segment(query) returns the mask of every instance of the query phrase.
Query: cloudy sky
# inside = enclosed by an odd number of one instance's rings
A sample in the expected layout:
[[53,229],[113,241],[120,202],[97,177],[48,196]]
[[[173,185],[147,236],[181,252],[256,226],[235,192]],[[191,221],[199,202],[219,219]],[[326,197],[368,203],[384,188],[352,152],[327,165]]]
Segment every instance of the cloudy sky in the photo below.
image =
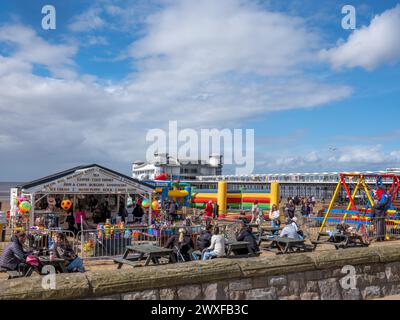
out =
[[[131,161],[144,158],[149,144],[145,139],[147,131],[154,128],[166,129],[170,120],[178,120],[178,128],[230,128],[255,129],[255,172],[300,172],[366,170],[400,167],[400,6],[399,1],[262,0],[120,0],[51,1],[1,0],[0,9],[0,180],[26,181],[81,164],[98,163],[130,175]],[[42,30],[42,7],[50,3],[56,7],[56,30]],[[341,11],[344,4],[352,4],[356,9],[356,30],[343,30],[341,21],[344,16]]]

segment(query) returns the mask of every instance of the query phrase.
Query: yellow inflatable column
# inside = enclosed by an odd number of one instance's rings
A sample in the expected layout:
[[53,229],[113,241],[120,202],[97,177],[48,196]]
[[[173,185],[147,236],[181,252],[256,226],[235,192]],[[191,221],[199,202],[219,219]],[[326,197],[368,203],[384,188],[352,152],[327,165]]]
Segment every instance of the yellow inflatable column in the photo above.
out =
[[218,190],[217,201],[219,208],[219,214],[224,214],[226,213],[227,203],[227,182],[225,181],[219,181],[218,184]]
[[279,182],[271,182],[270,191],[271,189],[270,196],[270,203],[271,209],[274,204],[279,208],[280,195],[280,191]]

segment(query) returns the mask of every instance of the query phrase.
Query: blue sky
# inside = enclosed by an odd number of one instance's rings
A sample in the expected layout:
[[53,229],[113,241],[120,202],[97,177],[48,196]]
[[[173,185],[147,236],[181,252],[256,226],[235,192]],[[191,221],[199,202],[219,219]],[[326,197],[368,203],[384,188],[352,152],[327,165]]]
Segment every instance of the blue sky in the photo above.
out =
[[[96,162],[128,174],[132,160],[144,159],[149,144],[145,139],[147,130],[154,128],[167,129],[169,120],[177,120],[179,128],[255,129],[255,173],[371,170],[400,167],[400,130],[398,126],[400,93],[400,1],[330,1],[228,0],[214,1],[176,0],[129,1],[108,0],[86,1],[46,1],[2,0],[0,6],[0,180],[29,180],[77,165]],[[50,3],[56,8],[57,30],[42,30],[41,25],[41,8]],[[341,25],[342,7],[349,4],[356,8],[356,30],[344,30]],[[235,168],[227,165],[225,173],[229,173]]]

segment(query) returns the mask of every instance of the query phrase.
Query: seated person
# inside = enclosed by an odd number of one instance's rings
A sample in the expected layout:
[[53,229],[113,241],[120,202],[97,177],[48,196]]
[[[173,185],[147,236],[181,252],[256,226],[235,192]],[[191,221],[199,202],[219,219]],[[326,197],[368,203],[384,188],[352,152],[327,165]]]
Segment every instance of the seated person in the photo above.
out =
[[25,232],[16,232],[11,238],[10,242],[5,248],[0,258],[0,267],[10,271],[19,271],[23,273],[27,271],[29,267],[25,262],[29,254],[23,250],[23,245],[25,242],[27,237]]
[[299,229],[296,223],[296,219],[297,220],[294,216],[292,219],[290,218],[287,219],[286,224],[281,233],[281,234],[278,236],[282,238],[285,237],[295,240],[304,240],[304,237],[299,233]]
[[213,235],[212,235],[211,239],[211,243],[209,247],[204,251],[203,255],[202,260],[206,260],[212,257],[221,257],[225,256],[225,240],[224,236],[219,234],[219,227],[214,227]]
[[62,233],[57,233],[54,240],[54,245],[52,251],[57,258],[61,258],[66,260],[67,266],[67,270],[70,272],[85,272],[85,270],[82,259],[76,255],[64,234]]
[[247,225],[245,221],[242,220],[240,223],[240,229],[238,233],[237,232],[236,240],[239,241],[249,242],[248,249],[249,250],[243,249],[236,250],[233,252],[237,255],[239,255],[251,253],[255,253],[259,251],[259,247],[258,246],[257,241],[251,230],[251,228]]
[[197,250],[192,253],[194,260],[198,260],[201,256],[203,251],[211,245],[212,231],[211,233],[212,228],[213,228],[211,224],[207,224],[209,225],[206,225],[205,230],[202,230],[196,241],[197,246]]
[[341,234],[349,236],[355,239],[361,240],[359,241],[364,244],[369,244],[369,242],[365,239],[364,235],[358,232],[351,226],[347,224],[344,221],[339,224],[338,224],[336,228],[337,232],[341,233]]
[[211,245],[212,231],[211,233],[212,227],[212,225],[210,224],[206,226],[205,230],[203,230],[197,239],[197,248],[201,251],[202,251],[207,248]]
[[174,249],[174,253],[177,259],[178,255],[178,250],[183,257],[185,261],[191,261],[192,259],[190,252],[192,251],[194,246],[193,242],[188,232],[184,228],[180,228],[179,230],[179,234],[176,234],[170,237],[167,242],[165,246],[165,248]]

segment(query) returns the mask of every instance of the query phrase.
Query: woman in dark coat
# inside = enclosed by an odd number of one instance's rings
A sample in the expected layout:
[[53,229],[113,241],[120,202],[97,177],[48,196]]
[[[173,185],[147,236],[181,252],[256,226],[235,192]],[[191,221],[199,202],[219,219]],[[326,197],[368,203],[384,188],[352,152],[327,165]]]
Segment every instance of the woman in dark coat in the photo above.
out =
[[11,241],[5,248],[0,258],[0,267],[11,271],[15,271],[17,270],[23,272],[27,271],[28,265],[24,263],[29,253],[23,251],[23,244],[26,240],[26,235],[23,231],[19,233],[17,233],[11,237]]

